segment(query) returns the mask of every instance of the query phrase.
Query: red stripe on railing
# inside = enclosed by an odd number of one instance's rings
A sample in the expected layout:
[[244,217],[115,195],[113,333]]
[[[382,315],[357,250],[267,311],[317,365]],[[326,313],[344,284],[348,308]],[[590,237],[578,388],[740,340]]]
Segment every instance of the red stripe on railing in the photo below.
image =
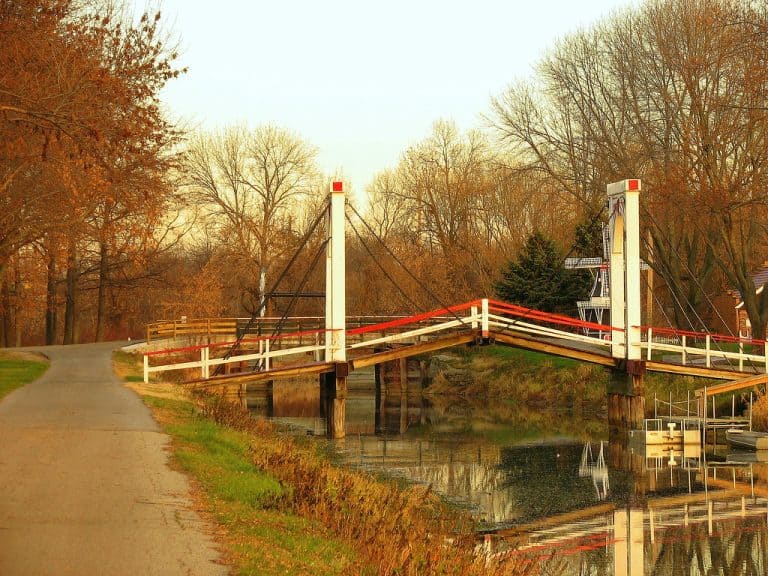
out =
[[623,332],[624,329],[607,325],[585,321],[568,316],[540,311],[513,304],[493,300],[489,300],[489,310],[517,316],[524,319],[535,320],[579,328],[586,328],[603,332],[618,331]]
[[480,306],[480,300],[473,301],[420,314],[373,325],[361,327],[346,331],[346,335],[354,335],[383,330],[418,323],[438,316],[457,313],[469,309],[473,306]]
[[648,326],[638,326],[639,330],[647,332],[651,328],[654,335],[662,335],[683,336],[695,338],[705,338],[708,336],[713,340],[718,342],[737,343],[765,345],[766,340],[747,338],[742,338],[737,336],[682,330],[671,328]]

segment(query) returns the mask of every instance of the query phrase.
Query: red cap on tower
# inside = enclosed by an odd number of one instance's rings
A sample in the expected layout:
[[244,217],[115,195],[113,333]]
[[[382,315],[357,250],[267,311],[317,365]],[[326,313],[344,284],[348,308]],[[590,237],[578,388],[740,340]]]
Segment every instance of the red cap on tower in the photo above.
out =
[[333,181],[332,184],[332,192],[343,192],[343,182],[341,181]]

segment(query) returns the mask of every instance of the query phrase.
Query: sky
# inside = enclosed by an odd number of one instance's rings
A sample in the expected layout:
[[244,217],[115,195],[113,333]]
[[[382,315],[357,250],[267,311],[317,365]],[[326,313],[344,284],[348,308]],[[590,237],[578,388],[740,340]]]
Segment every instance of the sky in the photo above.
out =
[[453,119],[461,130],[483,127],[482,115],[489,113],[491,100],[515,81],[533,78],[537,61],[563,36],[589,26],[617,10],[637,4],[631,0],[161,0],[160,6],[168,28],[180,46],[180,65],[188,67],[188,73],[170,83],[161,95],[170,116],[200,130],[215,130],[243,122],[251,127],[269,123],[292,130],[318,148],[319,167],[329,174],[343,173],[359,197],[377,172],[395,167],[404,150],[427,137],[437,119]]

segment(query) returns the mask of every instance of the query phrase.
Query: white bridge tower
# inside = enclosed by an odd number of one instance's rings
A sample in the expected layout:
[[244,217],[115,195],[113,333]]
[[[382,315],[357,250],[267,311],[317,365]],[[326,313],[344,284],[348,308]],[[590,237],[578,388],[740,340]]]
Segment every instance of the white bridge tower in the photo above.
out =
[[611,354],[618,362],[619,368],[613,372],[608,391],[608,414],[609,424],[625,428],[638,428],[642,426],[645,405],[643,381],[644,365],[641,353],[641,308],[639,235],[639,196],[641,189],[641,180],[629,179],[607,185],[610,236],[611,240],[609,265],[611,310]]

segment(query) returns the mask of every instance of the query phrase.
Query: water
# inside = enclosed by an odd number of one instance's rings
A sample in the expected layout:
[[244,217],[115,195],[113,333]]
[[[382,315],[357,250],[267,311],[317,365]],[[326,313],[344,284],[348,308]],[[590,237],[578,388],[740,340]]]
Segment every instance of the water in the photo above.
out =
[[[371,378],[351,382],[346,411],[347,438],[333,442],[347,465],[428,485],[449,501],[470,511],[491,535],[484,539],[489,553],[523,556],[534,560],[544,574],[618,576],[735,575],[768,575],[768,464],[755,461],[758,453],[729,454],[723,445],[703,453],[697,446],[655,451],[610,438],[603,417],[564,410],[532,409],[496,401],[471,401],[422,396],[418,390],[405,394],[394,388],[376,395]],[[249,394],[249,409],[320,437],[326,432],[318,384],[310,382],[303,385],[276,385],[275,390]]]

